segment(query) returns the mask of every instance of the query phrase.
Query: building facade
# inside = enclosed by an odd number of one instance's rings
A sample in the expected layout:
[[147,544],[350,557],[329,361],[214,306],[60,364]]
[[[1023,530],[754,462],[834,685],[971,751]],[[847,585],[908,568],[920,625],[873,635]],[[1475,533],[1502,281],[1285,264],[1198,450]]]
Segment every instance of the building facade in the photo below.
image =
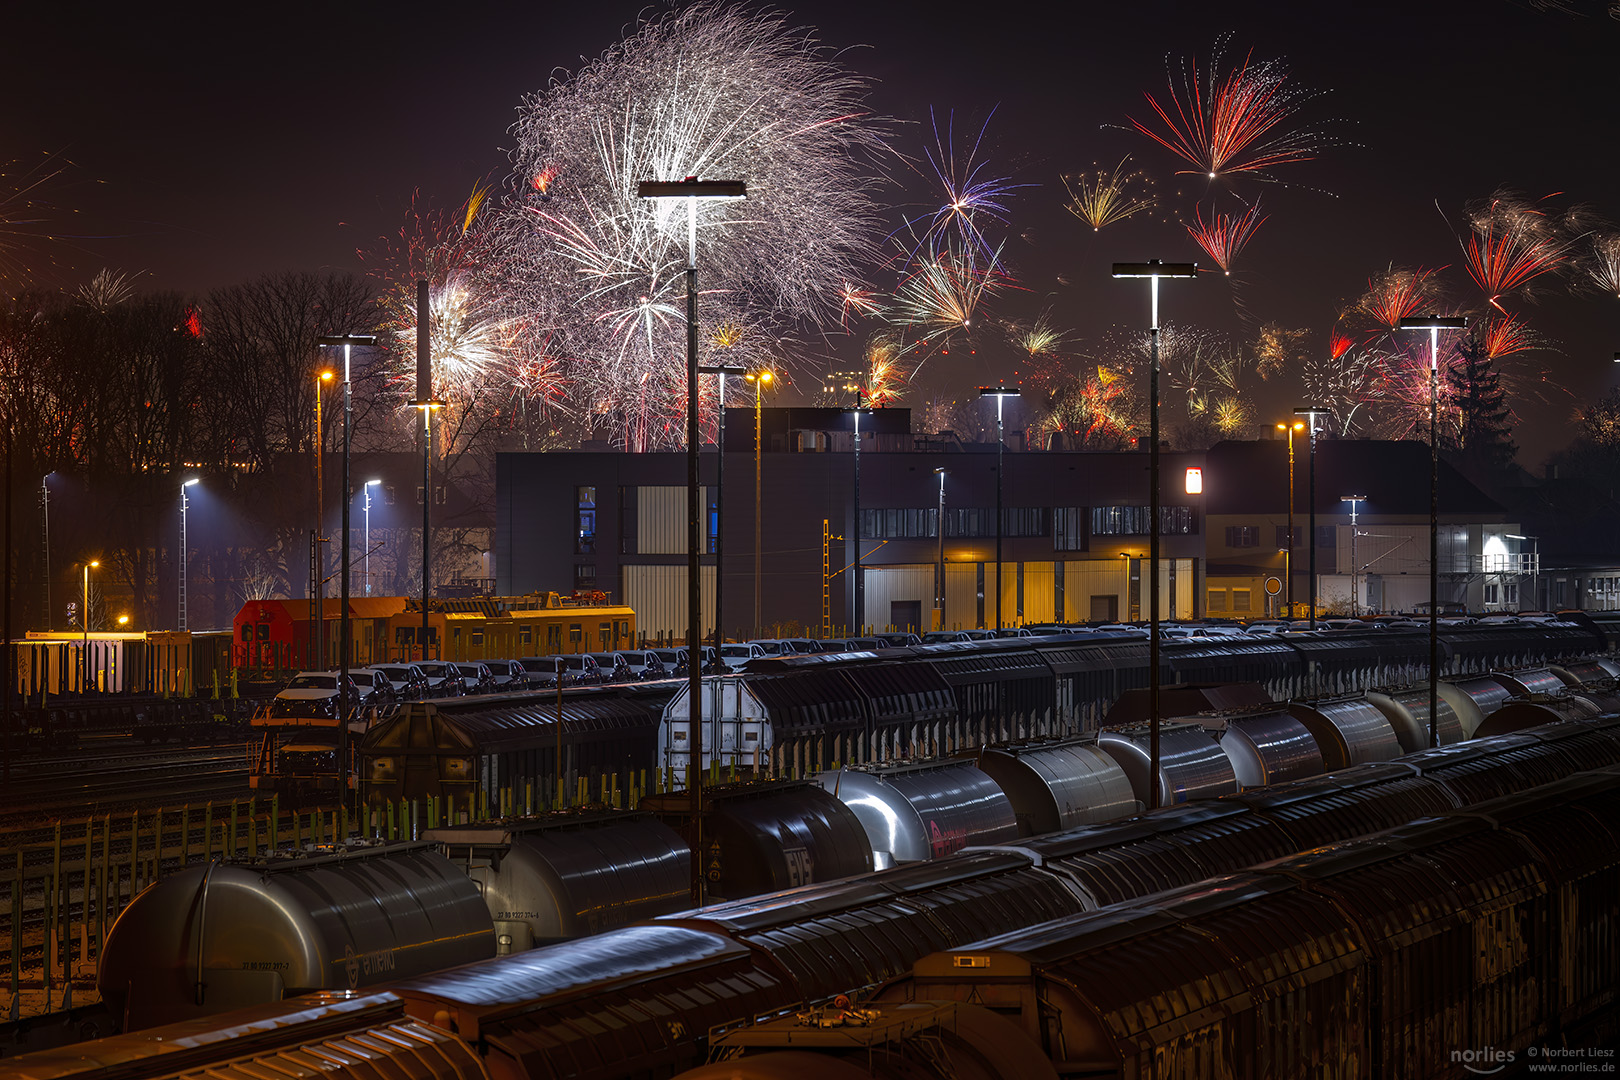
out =
[[[713,633],[716,546],[723,547],[722,627],[727,638],[910,629],[985,627],[1145,618],[1148,591],[1148,454],[1027,451],[1012,437],[1001,454],[994,443],[963,443],[948,435],[912,435],[908,409],[865,412],[857,455],[853,415],[837,409],[765,409],[757,415],[753,409],[728,410],[723,495],[718,456],[712,446],[701,455],[704,633]],[[633,608],[649,638],[684,638],[686,626],[686,457],[681,453],[584,452],[498,455],[497,462],[496,578],[503,594],[571,586],[604,591]],[[1164,453],[1161,477],[1164,531],[1159,573],[1162,617],[1192,617],[1201,611],[1204,497],[1188,491],[1187,470],[1203,468],[1202,453]],[[998,461],[1000,465],[1001,560],[996,559]]]

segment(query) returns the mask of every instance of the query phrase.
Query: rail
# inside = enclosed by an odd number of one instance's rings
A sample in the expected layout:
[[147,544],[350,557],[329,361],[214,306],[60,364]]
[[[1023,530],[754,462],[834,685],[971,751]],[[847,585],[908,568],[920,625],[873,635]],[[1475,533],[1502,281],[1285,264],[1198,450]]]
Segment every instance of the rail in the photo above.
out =
[[[6,901],[0,912],[0,1021],[73,1009],[94,986],[96,963],[110,927],[130,901],[146,888],[191,863],[258,855],[290,848],[317,848],[346,838],[411,839],[443,824],[477,822],[543,811],[553,805],[635,807],[645,795],[683,787],[685,778],[674,769],[653,769],[601,776],[596,784],[582,776],[560,800],[549,784],[482,790],[451,801],[438,796],[365,807],[283,808],[279,797],[140,810],[55,821],[42,830],[49,838],[12,844],[0,850],[0,886]],[[710,768],[710,783],[721,783],[722,771],[717,763]]]

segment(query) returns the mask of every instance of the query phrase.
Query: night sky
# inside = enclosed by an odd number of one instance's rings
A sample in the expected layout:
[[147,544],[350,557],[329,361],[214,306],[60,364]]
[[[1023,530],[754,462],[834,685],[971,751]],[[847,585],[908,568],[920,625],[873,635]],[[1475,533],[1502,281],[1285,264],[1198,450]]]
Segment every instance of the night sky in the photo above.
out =
[[[1387,264],[1442,266],[1459,299],[1479,299],[1459,262],[1463,204],[1503,187],[1590,204],[1612,221],[1620,220],[1617,152],[1620,27],[1592,0],[1569,0],[1585,17],[1499,0],[1410,4],[1071,4],[1062,16],[1051,5],[814,3],[786,5],[796,23],[815,26],[851,68],[874,78],[873,110],[899,120],[898,148],[917,155],[929,139],[928,108],[972,130],[995,108],[987,134],[993,169],[1026,184],[1013,208],[1008,253],[1024,289],[1000,305],[1004,315],[1029,317],[1049,306],[1081,355],[1121,323],[1146,324],[1146,286],[1109,280],[1112,260],[1204,258],[1175,221],[1122,223],[1097,235],[1063,211],[1059,173],[1111,165],[1126,153],[1156,177],[1167,204],[1190,210],[1205,180],[1170,177],[1177,159],[1122,124],[1144,113],[1143,91],[1164,92],[1166,55],[1207,57],[1217,37],[1229,31],[1228,57],[1285,58],[1297,84],[1327,91],[1304,107],[1299,121],[1341,142],[1316,160],[1275,170],[1290,186],[1237,181],[1234,192],[1261,197],[1269,216],[1240,261],[1238,277],[1165,286],[1165,316],[1249,338],[1261,321],[1311,328],[1321,349],[1336,312]],[[72,287],[103,266],[142,273],[142,287],[198,292],[279,269],[360,268],[354,251],[397,227],[415,189],[436,204],[456,206],[480,180],[506,178],[509,123],[522,96],[610,45],[646,8],[634,3],[496,5],[485,9],[366,4],[248,9],[47,6],[9,15],[0,49],[0,159],[32,159],[52,150],[73,163],[48,191],[74,239],[58,252],[51,282]],[[1616,383],[1620,298],[1571,295],[1561,279],[1537,305],[1517,305],[1559,349],[1534,358],[1555,376],[1544,401],[1518,400],[1520,461],[1531,469],[1566,440],[1570,410]],[[1299,403],[1297,390],[1264,384],[1257,399],[1280,414]],[[964,386],[994,374],[958,371]]]

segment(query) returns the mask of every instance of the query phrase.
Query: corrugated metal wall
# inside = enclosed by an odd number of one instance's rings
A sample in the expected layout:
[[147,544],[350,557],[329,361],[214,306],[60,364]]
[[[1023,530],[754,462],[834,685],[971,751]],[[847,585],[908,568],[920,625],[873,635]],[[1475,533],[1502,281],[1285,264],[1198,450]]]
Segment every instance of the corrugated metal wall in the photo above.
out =
[[[876,631],[890,630],[892,605],[894,601],[920,603],[920,629],[910,628],[919,633],[931,628],[935,566],[929,564],[867,568],[865,575],[865,608],[868,624]],[[907,627],[893,626],[898,630]]]
[[[1023,566],[1023,613],[1019,623],[1033,623],[1054,621],[1055,587],[1054,562],[1025,562]],[[1006,613],[1013,609],[1009,608],[1004,599],[1004,621],[1011,623],[1014,619]]]
[[[636,554],[687,554],[687,488],[683,486],[639,486],[636,490],[637,521]],[[707,513],[700,520],[700,550],[707,551],[710,546]],[[700,489],[701,506],[708,507],[710,499],[709,490],[705,487]]]
[[1125,618],[1128,607],[1127,560],[1118,558],[1111,560],[1065,561],[1065,603],[1064,622],[1084,622],[1092,617],[1092,596],[1113,596],[1116,600],[1116,618]]
[[[621,569],[626,605],[635,610],[639,631],[650,639],[656,639],[662,634],[665,640],[676,638],[684,641],[688,628],[687,567],[683,565],[643,565],[625,564]],[[701,566],[701,594],[705,637],[713,632],[714,566]]]

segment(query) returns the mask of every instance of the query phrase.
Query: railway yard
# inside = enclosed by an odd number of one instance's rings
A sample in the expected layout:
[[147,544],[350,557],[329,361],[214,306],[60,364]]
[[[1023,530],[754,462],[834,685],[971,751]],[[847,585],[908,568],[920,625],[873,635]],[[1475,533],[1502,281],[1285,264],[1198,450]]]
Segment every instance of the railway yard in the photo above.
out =
[[[1258,1074],[1296,1075],[1331,1057],[1351,1076],[1451,1076],[1447,1039],[1523,1050],[1613,1040],[1620,948],[1601,923],[1620,896],[1620,687],[1602,628],[1568,625],[1457,630],[1448,638],[1439,711],[1429,716],[1419,635],[1366,633],[1166,646],[1166,719],[1155,758],[1139,723],[1143,642],[1112,635],[982,642],[752,662],[742,674],[705,678],[702,833],[694,833],[684,779],[685,682],[407,704],[376,720],[356,748],[352,801],[340,809],[252,788],[243,738],[153,748],[118,734],[15,756],[2,825],[12,901],[0,914],[13,1017],[0,1074],[45,1078],[113,1073],[139,1060],[141,1076],[179,1075],[232,1062],[247,1075],[328,1053],[412,1061],[428,1075],[500,1078],[805,1075],[955,1077],[1206,1075],[1222,1060]],[[1277,1019],[1287,1011],[1319,1017],[1308,1031]],[[707,906],[691,909],[694,872]]]

